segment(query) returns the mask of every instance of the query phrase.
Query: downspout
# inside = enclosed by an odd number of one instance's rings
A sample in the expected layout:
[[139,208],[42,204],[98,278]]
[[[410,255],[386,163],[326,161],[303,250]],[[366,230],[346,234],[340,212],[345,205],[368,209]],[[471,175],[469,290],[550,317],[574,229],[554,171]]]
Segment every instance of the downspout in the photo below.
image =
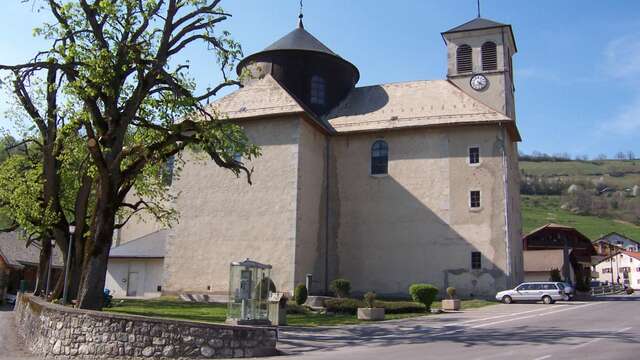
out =
[[326,140],[325,173],[325,245],[325,249],[324,280],[324,295],[328,294],[329,286],[328,287],[329,282],[328,279],[329,273],[328,269],[329,265],[329,213],[330,215],[329,205],[330,193],[329,195],[330,188],[329,184],[330,158],[330,140],[329,136],[326,136]]
[[508,198],[509,193],[508,188],[509,183],[508,170],[508,166],[505,147],[506,147],[506,130],[502,123],[498,123],[501,130],[501,139],[502,163],[504,187],[504,207],[505,229],[505,238],[506,260],[506,268],[507,286],[510,286],[512,273],[511,254],[511,249],[509,236],[510,234],[510,228]]

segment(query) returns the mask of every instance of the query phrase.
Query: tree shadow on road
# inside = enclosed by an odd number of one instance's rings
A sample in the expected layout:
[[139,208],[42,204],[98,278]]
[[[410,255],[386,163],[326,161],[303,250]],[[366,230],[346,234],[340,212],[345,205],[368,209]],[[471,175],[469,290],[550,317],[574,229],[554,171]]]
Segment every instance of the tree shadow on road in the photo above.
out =
[[437,328],[431,326],[413,325],[415,326],[399,327],[373,326],[345,328],[330,332],[326,332],[311,329],[294,333],[287,333],[283,338],[279,339],[280,348],[287,354],[294,354],[311,351],[329,351],[352,346],[385,347],[389,346],[413,344],[425,344],[443,342],[461,344],[466,347],[482,346],[498,346],[503,347],[523,345],[559,345],[574,346],[589,340],[598,339],[608,340],[612,343],[640,344],[640,340],[631,335],[623,333],[615,333],[609,330],[568,330],[564,328],[537,326],[522,326],[503,329],[471,328],[459,325],[454,325]]

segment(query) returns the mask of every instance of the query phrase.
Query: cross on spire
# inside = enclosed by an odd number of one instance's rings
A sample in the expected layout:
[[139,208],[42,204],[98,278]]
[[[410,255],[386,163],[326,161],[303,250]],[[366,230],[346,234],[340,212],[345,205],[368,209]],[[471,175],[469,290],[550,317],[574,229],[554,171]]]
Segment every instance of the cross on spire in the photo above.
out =
[[479,18],[481,17],[480,6],[480,0],[477,0],[477,17]]
[[299,20],[298,25],[299,28],[304,28],[303,19],[303,2],[304,1],[300,0],[299,14],[298,16]]

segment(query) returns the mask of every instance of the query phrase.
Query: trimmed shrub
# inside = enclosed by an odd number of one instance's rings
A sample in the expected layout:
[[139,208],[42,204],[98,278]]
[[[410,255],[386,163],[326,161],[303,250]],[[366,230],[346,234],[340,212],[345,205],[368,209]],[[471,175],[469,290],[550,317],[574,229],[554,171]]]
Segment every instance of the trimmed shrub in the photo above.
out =
[[385,309],[385,313],[390,314],[418,313],[425,312],[425,306],[422,304],[410,301],[376,301],[375,303],[376,307],[382,307]]
[[297,285],[294,291],[294,299],[296,303],[296,304],[301,305],[305,303],[308,297],[308,292],[306,287],[304,284],[301,284]]
[[336,279],[331,282],[331,284],[330,288],[338,298],[347,298],[349,295],[351,288],[351,283],[349,280],[340,278],[342,279]]
[[373,308],[375,302],[376,296],[375,292],[368,292],[364,294],[363,298],[365,303],[366,303],[368,308]]
[[562,281],[561,277],[560,270],[556,268],[550,270],[550,281],[555,282],[560,282]]
[[426,311],[429,311],[432,304],[439,290],[435,286],[428,284],[412,284],[409,289],[409,293],[414,301],[424,304]]
[[448,287],[446,290],[447,294],[450,300],[451,299],[455,299],[456,297],[456,288],[454,287]]
[[286,312],[288,314],[307,314],[309,311],[305,306],[301,305],[299,305],[295,302],[289,302],[287,303]]
[[[407,301],[374,301],[373,307],[384,308],[386,313],[391,314],[416,313],[424,312],[425,308],[423,304]],[[344,298],[342,299],[331,299],[324,301],[327,312],[356,315],[358,308],[362,308],[368,306],[364,301],[350,298]]]

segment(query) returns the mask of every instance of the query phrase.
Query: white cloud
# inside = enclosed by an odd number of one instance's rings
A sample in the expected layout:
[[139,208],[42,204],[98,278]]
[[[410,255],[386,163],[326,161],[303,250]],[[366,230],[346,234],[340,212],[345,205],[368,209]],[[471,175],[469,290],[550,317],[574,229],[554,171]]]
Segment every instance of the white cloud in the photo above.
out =
[[620,37],[609,42],[606,47],[604,53],[606,61],[606,66],[608,74],[616,78],[628,78],[628,77],[640,74],[640,34],[633,34]]

